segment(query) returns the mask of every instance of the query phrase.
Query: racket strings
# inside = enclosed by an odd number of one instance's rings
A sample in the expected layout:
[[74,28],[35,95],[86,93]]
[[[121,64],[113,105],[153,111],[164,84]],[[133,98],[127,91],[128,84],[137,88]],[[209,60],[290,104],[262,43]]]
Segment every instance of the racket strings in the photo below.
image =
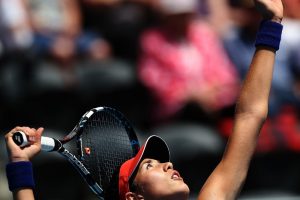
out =
[[83,162],[90,172],[92,176],[103,189],[111,192],[111,188],[117,188],[110,186],[117,184],[118,181],[117,176],[120,165],[126,160],[133,156],[133,151],[127,131],[127,128],[122,120],[123,119],[118,118],[110,112],[97,112],[88,120],[83,128],[82,135],[82,145],[84,153],[83,156]]

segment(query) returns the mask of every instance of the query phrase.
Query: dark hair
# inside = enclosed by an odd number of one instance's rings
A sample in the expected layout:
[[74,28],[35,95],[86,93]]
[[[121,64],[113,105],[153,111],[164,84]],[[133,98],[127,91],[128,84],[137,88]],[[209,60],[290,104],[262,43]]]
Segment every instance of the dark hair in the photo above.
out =
[[129,186],[130,191],[135,193],[136,191],[137,193],[138,187],[138,186],[133,180],[132,182]]
[[138,186],[135,182],[134,180],[137,174],[137,170],[138,171],[137,169],[131,176],[128,182],[129,184],[129,190],[132,192],[137,192],[138,188]]

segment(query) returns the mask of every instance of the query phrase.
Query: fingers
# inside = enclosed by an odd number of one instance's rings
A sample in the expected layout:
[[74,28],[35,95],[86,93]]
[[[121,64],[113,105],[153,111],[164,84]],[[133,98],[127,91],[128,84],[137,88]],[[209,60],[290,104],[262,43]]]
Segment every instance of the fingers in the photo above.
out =
[[44,129],[45,128],[41,127],[37,129],[36,133],[40,136],[41,136],[44,130]]
[[[34,128],[17,126],[10,131],[5,135],[5,139],[7,148],[8,156],[9,154],[9,159],[11,162],[28,161],[33,157],[40,151],[41,147],[41,136],[44,130],[45,129],[41,128],[36,129]],[[18,146],[13,140],[13,137],[12,137],[14,133],[19,132],[17,131],[22,131],[27,137],[28,142],[29,140],[29,144],[27,146],[23,147]]]
[[41,127],[36,130],[37,129],[31,129],[34,131],[33,135],[28,135],[28,140],[30,143],[31,144],[36,144],[40,145],[41,143],[41,136],[44,130],[45,129]]
[[260,12],[265,19],[270,19],[277,22],[281,22],[281,21],[283,17],[283,4],[282,0],[255,0],[256,9]]
[[30,144],[34,144],[35,143],[40,144],[41,137],[41,133],[42,135],[44,129],[43,128],[39,128],[36,130],[35,128],[25,127],[17,126],[8,133],[5,136],[7,143],[13,146],[15,145],[13,140],[12,139],[13,134],[19,131],[22,131],[26,135],[28,140]]
[[30,131],[31,132],[25,133],[28,137],[28,140],[31,144],[36,143],[40,143],[41,135],[43,131],[43,128],[40,128],[37,130],[33,128],[31,128]]

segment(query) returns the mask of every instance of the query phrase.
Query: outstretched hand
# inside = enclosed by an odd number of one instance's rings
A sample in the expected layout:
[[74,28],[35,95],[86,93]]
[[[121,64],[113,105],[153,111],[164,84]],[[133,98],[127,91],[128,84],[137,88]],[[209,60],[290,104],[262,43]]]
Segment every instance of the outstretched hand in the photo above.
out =
[[283,4],[282,0],[254,0],[256,8],[262,15],[264,19],[272,20],[273,21],[278,22],[280,23],[283,18]]
[[[41,150],[41,135],[44,129],[42,128],[37,129],[26,127],[16,127],[13,129],[5,135],[5,139],[10,162],[27,161],[28,161]],[[29,143],[30,141],[30,145],[23,147],[22,148],[15,144],[12,138],[13,134],[14,133],[18,131],[23,131],[28,137]]]

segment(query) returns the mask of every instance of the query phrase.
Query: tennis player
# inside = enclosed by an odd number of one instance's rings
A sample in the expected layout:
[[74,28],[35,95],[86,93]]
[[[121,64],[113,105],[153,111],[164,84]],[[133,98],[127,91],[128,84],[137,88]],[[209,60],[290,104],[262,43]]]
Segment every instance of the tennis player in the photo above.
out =
[[[271,84],[273,68],[276,50],[278,50],[282,27],[280,23],[283,17],[283,6],[281,0],[257,0],[255,2],[264,19],[257,34],[256,49],[246,78],[237,103],[233,131],[222,159],[203,186],[199,194],[198,199],[209,200],[221,199],[226,200],[236,199],[241,189],[246,178],[250,162],[256,147],[256,143],[261,128],[267,116],[268,108],[268,101]],[[169,159],[169,152],[167,144],[160,138],[156,136],[150,136],[144,145],[135,157],[127,161],[121,166],[119,176],[119,194],[121,200],[187,200],[189,196],[189,188],[185,183],[183,179],[177,171],[173,169],[173,166]]]
[[[283,6],[281,0],[255,0],[258,10],[264,18],[257,33],[256,48],[236,106],[235,120],[232,134],[229,140],[222,159],[207,180],[199,193],[198,200],[202,199],[206,200],[213,199],[236,199],[242,187],[247,175],[250,162],[255,150],[258,136],[261,128],[267,116],[268,110],[268,101],[276,52],[279,48],[282,29],[281,21],[283,17]],[[150,136],[135,157],[123,163],[120,169],[119,178],[119,192],[120,200],[187,200],[189,196],[189,188],[185,183],[183,179],[177,171],[173,169],[173,165],[170,161],[169,149],[163,139],[157,136]],[[34,185],[32,174],[24,175],[20,178],[15,174],[16,171],[20,172],[20,165],[14,165],[14,163],[24,163],[24,171],[28,172],[32,168],[28,165],[30,159],[40,151],[40,138],[44,128],[34,129],[27,127],[16,127],[5,135],[10,162],[6,171],[10,189],[13,193],[16,200],[29,200],[34,199],[33,189]],[[22,149],[16,146],[12,140],[12,134],[19,130],[24,131],[29,137],[31,145]]]

